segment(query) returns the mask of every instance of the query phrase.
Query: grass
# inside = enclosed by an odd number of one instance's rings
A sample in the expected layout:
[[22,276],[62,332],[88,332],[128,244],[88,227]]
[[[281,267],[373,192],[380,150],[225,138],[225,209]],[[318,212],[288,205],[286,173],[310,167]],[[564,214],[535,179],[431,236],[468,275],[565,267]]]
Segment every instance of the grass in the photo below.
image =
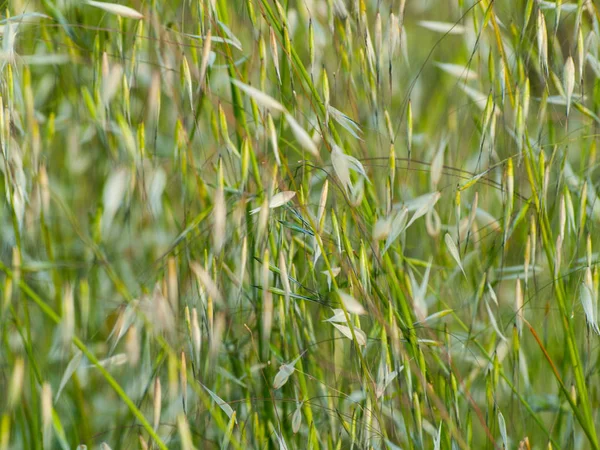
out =
[[592,2],[548,1],[292,1],[288,0],[80,2],[61,0],[2,1],[0,69],[0,190],[0,388],[0,449],[144,448],[299,449],[599,449],[597,409],[600,403],[598,299],[599,197],[597,150],[600,102],[599,10]]

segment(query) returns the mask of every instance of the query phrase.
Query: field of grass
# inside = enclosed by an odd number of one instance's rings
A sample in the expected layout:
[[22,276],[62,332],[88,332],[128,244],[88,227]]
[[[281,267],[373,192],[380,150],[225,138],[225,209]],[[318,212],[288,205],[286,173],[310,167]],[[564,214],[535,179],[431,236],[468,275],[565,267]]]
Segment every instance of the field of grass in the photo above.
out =
[[124,0],[122,4],[79,0],[0,0],[0,450],[15,449],[510,449],[599,449],[600,363],[598,318],[600,219],[597,131],[600,124],[600,12],[592,0]]

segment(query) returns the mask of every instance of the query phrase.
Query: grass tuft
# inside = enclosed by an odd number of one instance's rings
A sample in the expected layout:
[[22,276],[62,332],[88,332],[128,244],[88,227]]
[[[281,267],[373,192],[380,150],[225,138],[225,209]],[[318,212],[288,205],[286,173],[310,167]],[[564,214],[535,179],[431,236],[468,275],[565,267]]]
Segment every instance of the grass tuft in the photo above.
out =
[[600,214],[597,138],[600,110],[599,14],[592,2],[459,0],[401,1],[181,0],[84,1],[17,0],[0,5],[0,384],[0,449],[140,448],[301,449],[600,449],[597,430],[600,393],[598,326]]

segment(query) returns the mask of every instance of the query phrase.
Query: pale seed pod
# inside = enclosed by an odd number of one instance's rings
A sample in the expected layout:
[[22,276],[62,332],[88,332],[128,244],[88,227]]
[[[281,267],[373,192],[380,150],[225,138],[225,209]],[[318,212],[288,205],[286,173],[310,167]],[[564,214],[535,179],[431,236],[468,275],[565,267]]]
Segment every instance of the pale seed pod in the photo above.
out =
[[42,208],[43,214],[47,217],[50,211],[50,197],[49,184],[47,172],[45,165],[41,165],[38,172],[40,187]]
[[199,364],[200,353],[201,349],[201,330],[199,324],[197,308],[196,310],[195,306],[192,310],[191,319],[191,331],[192,345],[194,353],[194,361]]
[[281,86],[281,77],[279,65],[279,59],[278,52],[277,43],[274,31],[271,26],[269,28],[270,39],[271,51],[272,57],[276,72],[279,83]]
[[530,221],[530,225],[531,247],[531,265],[535,267],[536,259],[536,252],[537,232],[537,228],[535,220],[535,218],[532,214]]
[[222,138],[226,141],[230,140],[229,139],[228,129],[226,116],[221,104],[219,102],[218,108],[219,122],[221,134]]
[[180,413],[177,417],[177,422],[181,443],[181,450],[192,450],[196,448],[193,445],[193,441],[188,422],[186,417],[184,413]]
[[[223,182],[219,181],[217,189],[215,193],[213,215],[213,245],[215,254],[219,254],[225,242],[226,232],[226,225],[227,211],[225,199]],[[220,169],[222,170],[222,165],[220,165]],[[220,177],[220,181],[224,178]]]
[[522,98],[523,120],[526,123],[528,116],[530,101],[530,85],[529,78],[528,76],[525,80],[525,85],[524,85]]
[[426,229],[429,236],[435,238],[439,236],[441,232],[441,227],[442,225],[440,217],[435,208],[431,208],[427,213],[425,219],[426,217]]
[[319,150],[317,146],[309,134],[294,118],[291,114],[285,114],[285,118],[291,129],[296,139],[301,146],[315,157],[319,158]]
[[90,289],[88,280],[84,278],[80,280],[79,285],[79,300],[80,320],[81,328],[83,328],[83,334],[85,337],[89,325],[90,307]]
[[328,194],[328,180],[326,179],[324,183],[322,188],[318,207],[317,216],[317,226],[320,231],[323,225],[323,222],[325,218],[326,207]]
[[162,390],[161,385],[160,378],[157,377],[154,382],[153,403],[153,429],[156,431],[158,428],[160,421],[162,401]]
[[327,110],[330,103],[330,92],[328,76],[327,71],[326,69],[323,69],[322,74],[322,83],[323,101]]
[[459,249],[449,233],[445,233],[445,242],[448,249],[451,255],[457,264],[466,279],[467,277],[463,267],[460,255]]
[[52,391],[51,386],[48,382],[44,382],[42,386],[41,393],[41,399],[42,421],[42,428],[44,436],[44,440],[46,440],[49,432],[51,431],[53,402],[52,399]]
[[202,56],[200,69],[199,76],[199,85],[200,89],[204,90],[205,88],[204,84],[209,63],[211,52],[212,34],[210,28],[205,35],[202,51]]
[[115,3],[102,2],[90,0],[86,3],[111,14],[124,18],[129,18],[135,20],[140,20],[144,18],[142,14],[136,10],[132,8]]
[[538,9],[537,26],[537,37],[538,51],[540,64],[542,68],[543,73],[548,77],[548,41],[546,25],[545,19],[543,13]]
[[191,107],[194,108],[193,101],[193,92],[192,79],[189,65],[187,59],[184,54],[182,60],[182,64],[183,70],[182,70],[184,81],[185,86],[186,86],[189,99]]
[[[291,58],[292,50],[291,40],[289,35],[289,31],[287,26],[283,26],[283,37],[285,56],[289,59]],[[291,65],[290,67],[290,79],[293,83],[292,70]]]
[[421,407],[419,399],[417,392],[415,392],[414,391],[412,401],[413,399],[413,410],[416,414],[415,415],[415,421],[417,425],[417,430],[419,430],[419,435],[421,442],[423,442],[422,437],[422,416]]
[[301,405],[298,405],[292,417],[292,430],[294,434],[297,434],[300,428],[301,424],[302,414],[301,409]]
[[175,316],[178,316],[179,299],[178,288],[178,283],[176,259],[172,256],[167,259],[167,297]]
[[279,251],[279,260],[280,278],[282,285],[284,289],[284,293],[286,305],[289,305],[290,295],[291,291],[291,287],[289,281],[289,277],[287,269],[287,265],[285,260],[285,256],[283,251]]
[[510,211],[512,211],[513,207],[514,197],[514,168],[512,158],[509,158],[507,162],[507,204]]
[[148,94],[148,118],[150,123],[156,123],[160,115],[161,105],[161,77],[159,72],[154,72],[152,75],[150,86]]
[[388,110],[386,108],[384,111],[384,115],[387,129],[390,140],[390,141],[393,145],[394,142],[394,133],[393,128],[389,114]]
[[241,258],[241,262],[238,275],[241,285],[240,284],[241,288],[243,285],[245,273],[246,263],[247,254],[248,250],[247,236],[244,235],[242,243],[241,255],[240,260]]
[[572,95],[574,90],[575,84],[575,69],[573,59],[570,55],[565,64],[563,71],[563,81],[567,104],[567,112],[566,110],[567,118],[569,115],[572,98]]
[[506,246],[506,241],[508,240],[510,231],[510,225],[511,217],[513,212],[514,198],[514,168],[512,158],[509,158],[507,162],[506,173],[506,199],[504,217],[504,243]]
[[262,64],[266,63],[267,59],[267,55],[266,46],[264,39],[261,34],[258,41],[259,54],[259,58]]
[[139,361],[140,355],[140,345],[138,333],[135,324],[131,325],[126,335],[125,346],[128,361],[132,367],[136,367]]
[[283,6],[278,0],[274,0],[275,5],[278,11],[279,15],[281,21],[284,26],[287,26],[287,15],[285,10]]
[[259,62],[260,66],[259,70],[260,74],[260,88],[264,93],[267,79],[267,60],[266,45],[264,39],[261,34],[258,41],[259,57]]
[[[250,143],[247,137],[242,140],[241,157],[241,165],[240,170],[241,174],[240,187],[244,189],[248,180],[250,177]],[[223,160],[220,160],[220,170],[223,170],[221,162]]]
[[567,229],[572,233],[576,230],[575,219],[575,214],[573,202],[571,194],[568,187],[565,185],[563,194],[565,199],[566,211],[566,215]]
[[186,326],[188,332],[188,336],[191,336],[191,319],[190,310],[188,305],[186,305],[184,309],[184,318]]
[[549,186],[550,176],[551,165],[549,164],[545,167],[543,179],[542,194],[542,201],[545,206],[547,205],[548,193]]
[[[265,197],[260,207],[257,212],[259,213],[257,231],[258,241],[262,240],[264,234],[268,223],[269,209],[269,203],[267,198]],[[255,211],[257,210],[252,210]]]
[[268,112],[267,119],[268,127],[271,144],[277,166],[281,166],[281,162],[279,152],[278,142],[278,138],[276,128],[271,114]]
[[63,300],[63,317],[61,327],[61,333],[64,345],[68,347],[70,345],[74,335],[75,325],[75,320],[74,299],[73,290],[70,283],[65,286],[62,298]]
[[389,28],[388,45],[390,64],[392,64],[393,58],[397,52],[400,45],[400,26],[398,18],[394,13],[390,13],[388,24]]
[[226,321],[225,313],[220,312],[215,315],[214,324],[212,331],[212,338],[210,344],[210,358],[212,362],[216,358],[220,348],[221,348],[223,335],[224,331],[225,331]]
[[232,413],[226,429],[225,432],[224,438],[222,442],[222,448],[224,449],[229,448],[229,443],[234,430],[235,426],[237,423],[237,412],[233,410],[233,413]]
[[167,358],[167,375],[168,387],[167,392],[169,396],[169,403],[177,399],[179,391],[179,381],[180,375],[178,370],[177,357],[173,355],[169,354]]
[[406,0],[400,0],[399,9],[399,17],[402,24],[404,23],[404,16],[406,4]]
[[[123,106],[126,116],[129,121],[130,117],[130,89],[126,74],[124,73],[122,77],[122,85],[123,89],[122,96]],[[190,87],[189,91],[191,96],[192,92]],[[191,77],[190,79],[190,85],[191,83]],[[192,103],[193,106],[193,102]]]
[[253,1],[249,0],[246,0],[246,5],[251,24],[252,24],[252,28],[256,30],[260,27],[257,23],[257,20]]
[[108,55],[105,51],[102,53],[101,64],[101,71],[102,79],[105,80],[109,77],[110,69],[109,61],[108,59]]

